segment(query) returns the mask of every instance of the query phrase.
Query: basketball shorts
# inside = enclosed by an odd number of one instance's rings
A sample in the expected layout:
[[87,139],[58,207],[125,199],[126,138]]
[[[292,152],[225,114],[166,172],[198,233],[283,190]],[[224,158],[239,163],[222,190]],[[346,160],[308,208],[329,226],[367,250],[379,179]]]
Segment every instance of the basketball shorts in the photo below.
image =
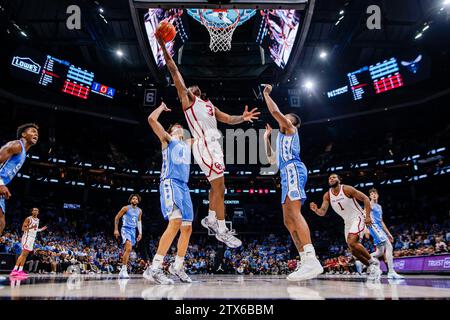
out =
[[345,239],[347,240],[349,234],[358,235],[360,240],[362,240],[366,226],[365,225],[365,219],[363,215],[359,215],[352,217],[344,221],[345,228],[344,233],[345,231]]
[[189,188],[187,184],[183,182],[179,181],[175,179],[163,179],[160,184],[160,197],[161,211],[164,219],[169,220],[181,218],[183,222],[193,222],[193,207],[190,194]]
[[303,204],[307,197],[305,190],[305,186],[307,181],[308,175],[307,169],[303,162],[295,161],[287,164],[284,168],[280,169],[281,184],[282,190],[282,194],[281,203],[284,204],[286,200],[287,196],[291,201],[300,200]]
[[21,241],[22,245],[22,249],[26,251],[31,252],[33,251],[35,241],[35,237],[33,237],[28,235],[24,235],[23,237],[22,235],[22,239]]
[[121,232],[122,239],[122,243],[125,244],[127,240],[131,242],[131,243],[133,247],[136,243],[136,228],[124,227],[122,227]]
[[388,242],[388,237],[382,226],[381,226],[377,224],[373,224],[369,229],[369,231],[373,239],[375,247],[386,242],[387,240]]
[[6,212],[6,202],[4,197],[0,197],[0,208],[4,215]]
[[213,141],[196,140],[192,147],[194,158],[197,163],[198,164],[208,180],[208,181],[212,181],[223,176],[225,170],[224,157],[221,145],[217,140]]

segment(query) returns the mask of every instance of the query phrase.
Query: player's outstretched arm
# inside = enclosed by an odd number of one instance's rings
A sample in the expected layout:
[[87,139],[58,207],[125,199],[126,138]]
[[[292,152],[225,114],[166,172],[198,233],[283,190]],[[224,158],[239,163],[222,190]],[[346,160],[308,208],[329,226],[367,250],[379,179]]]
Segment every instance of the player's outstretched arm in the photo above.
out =
[[266,124],[266,130],[264,134],[264,139],[265,143],[264,144],[266,156],[267,156],[270,165],[271,164],[272,165],[276,163],[276,158],[275,153],[271,146],[270,138],[272,131],[272,129],[269,124]]
[[328,192],[324,194],[322,204],[320,208],[314,202],[310,203],[310,209],[318,215],[321,216],[325,216],[326,213],[329,207],[330,199],[329,194]]
[[114,235],[117,239],[119,237],[119,233],[118,229],[120,218],[127,212],[128,208],[129,207],[125,206],[121,208],[121,209],[115,217],[114,222]]
[[258,108],[254,108],[250,111],[248,111],[248,106],[245,106],[245,108],[243,114],[239,116],[234,115],[230,115],[224,112],[223,112],[216,107],[215,106],[215,111],[216,119],[220,122],[225,123],[230,125],[234,125],[239,124],[245,121],[252,122],[253,124],[253,120],[257,120],[259,115],[260,115],[260,112],[257,112]]
[[278,106],[271,97],[270,94],[272,90],[272,86],[270,85],[265,85],[263,92],[264,97],[269,111],[278,123],[282,131],[295,131],[295,127],[294,126],[285,116],[279,109]]
[[169,142],[171,138],[169,134],[165,130],[161,124],[158,120],[162,112],[169,112],[172,110],[168,108],[164,102],[162,102],[160,106],[157,108],[149,115],[148,120],[149,125],[162,143],[167,143]]
[[368,196],[351,186],[345,185],[343,188],[344,193],[350,197],[362,202],[364,202],[365,218],[365,223],[369,228],[372,224],[371,213],[371,209],[370,200]]
[[155,32],[155,36],[162,50],[167,67],[171,75],[175,85],[180,101],[181,101],[183,110],[186,110],[190,106],[192,101],[196,98],[189,92],[186,86],[183,78],[175,62],[172,57],[169,53],[166,47],[163,39]]

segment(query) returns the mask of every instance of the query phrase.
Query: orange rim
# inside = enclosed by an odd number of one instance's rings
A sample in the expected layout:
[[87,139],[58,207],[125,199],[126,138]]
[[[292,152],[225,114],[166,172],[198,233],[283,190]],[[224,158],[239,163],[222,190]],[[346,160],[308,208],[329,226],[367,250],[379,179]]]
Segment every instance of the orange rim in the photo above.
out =
[[[203,9],[201,10],[202,14],[201,13],[200,15],[202,22],[202,23],[205,27],[210,28],[216,30],[224,30],[236,27],[240,20],[240,13],[238,9],[232,9],[235,10],[237,13],[237,17],[236,21],[232,24],[226,27],[216,27],[209,25],[209,23],[204,19],[204,15],[203,14],[207,9]],[[221,12],[228,11],[227,9],[213,9],[214,12]]]

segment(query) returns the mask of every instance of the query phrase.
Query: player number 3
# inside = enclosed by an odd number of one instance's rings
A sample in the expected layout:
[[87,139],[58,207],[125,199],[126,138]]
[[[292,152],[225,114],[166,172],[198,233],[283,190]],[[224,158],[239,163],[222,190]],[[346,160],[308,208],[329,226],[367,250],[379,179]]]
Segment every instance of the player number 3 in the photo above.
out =
[[211,116],[215,115],[213,113],[213,106],[209,105],[206,105],[206,107],[208,110],[208,114]]

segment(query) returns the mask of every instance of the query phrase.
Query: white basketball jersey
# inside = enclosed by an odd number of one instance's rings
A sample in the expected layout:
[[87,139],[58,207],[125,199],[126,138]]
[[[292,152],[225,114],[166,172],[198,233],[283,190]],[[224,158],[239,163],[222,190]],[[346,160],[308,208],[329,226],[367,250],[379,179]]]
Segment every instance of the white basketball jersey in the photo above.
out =
[[33,228],[29,230],[25,232],[24,233],[24,237],[27,237],[36,238],[37,232],[38,227],[39,229],[39,220],[38,218],[34,218],[31,216],[29,217],[27,217],[31,220],[31,224],[28,226]]
[[354,198],[350,198],[346,196],[343,190],[344,185],[341,185],[339,192],[337,196],[334,195],[331,188],[329,190],[330,202],[332,207],[334,211],[342,217],[345,221],[349,221],[361,216],[364,217],[365,215],[363,210]]
[[207,140],[207,141],[219,139],[221,135],[217,128],[217,121],[215,115],[215,108],[213,104],[209,101],[205,101],[195,96],[195,100],[191,107],[184,111],[191,133],[195,139],[196,142],[200,140]]

